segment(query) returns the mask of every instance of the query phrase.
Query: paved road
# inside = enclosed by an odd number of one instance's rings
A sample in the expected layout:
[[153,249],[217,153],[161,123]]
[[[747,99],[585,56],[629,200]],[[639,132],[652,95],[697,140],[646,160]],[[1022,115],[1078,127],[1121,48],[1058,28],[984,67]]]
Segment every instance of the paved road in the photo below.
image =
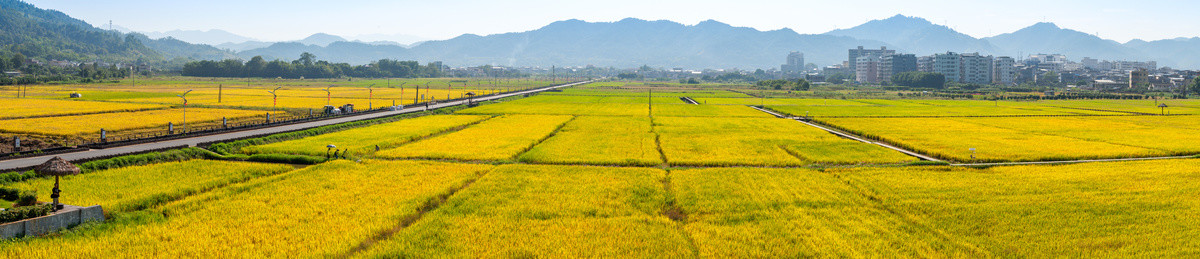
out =
[[[213,142],[269,134],[288,132],[329,125],[398,115],[426,110],[425,106],[413,106],[397,111],[390,111],[340,117],[324,120],[233,132],[170,140],[102,149],[93,149],[77,152],[15,159],[0,161],[0,171],[29,167],[43,163],[55,156],[71,161],[107,156],[125,154],[187,145],[194,146],[200,143]],[[584,81],[537,89],[522,91],[492,96],[475,98],[475,101],[484,101],[572,86],[589,83],[592,81]],[[434,109],[460,105],[464,105],[467,101],[454,101],[430,105],[428,109]]]

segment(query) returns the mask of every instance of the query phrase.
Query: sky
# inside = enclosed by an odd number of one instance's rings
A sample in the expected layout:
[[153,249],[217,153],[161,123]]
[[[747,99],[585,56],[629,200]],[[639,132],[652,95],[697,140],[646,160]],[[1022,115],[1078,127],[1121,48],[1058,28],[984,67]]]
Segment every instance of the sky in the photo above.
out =
[[1015,31],[1038,22],[1053,22],[1060,26],[1123,42],[1136,38],[1146,40],[1200,36],[1200,1],[1174,0],[1146,0],[1133,2],[1108,0],[1077,1],[1071,0],[943,1],[939,0],[777,1],[711,1],[705,0],[673,1],[621,0],[589,1],[532,0],[504,1],[449,0],[399,1],[369,0],[217,0],[195,1],[133,0],[24,0],[38,7],[58,10],[99,27],[109,22],[136,31],[204,30],[219,29],[259,40],[274,41],[297,40],[319,32],[348,37],[369,34],[403,34],[429,39],[447,39],[466,33],[483,35],[534,30],[555,21],[577,19],[593,22],[611,22],[630,17],[651,20],[670,20],[689,25],[711,19],[737,26],[768,30],[788,28],[803,34],[817,34],[840,28],[848,28],[876,19],[883,19],[899,14],[921,17],[978,38]]

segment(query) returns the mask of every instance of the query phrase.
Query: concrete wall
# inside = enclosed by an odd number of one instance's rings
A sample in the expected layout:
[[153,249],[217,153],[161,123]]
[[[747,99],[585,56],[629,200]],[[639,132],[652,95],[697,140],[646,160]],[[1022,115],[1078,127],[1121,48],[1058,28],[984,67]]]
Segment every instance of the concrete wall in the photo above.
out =
[[38,236],[58,231],[64,229],[68,229],[83,223],[96,221],[102,223],[105,219],[101,206],[94,206],[90,207],[80,207],[66,208],[54,214],[0,225],[0,239],[4,239],[15,238],[25,236]]

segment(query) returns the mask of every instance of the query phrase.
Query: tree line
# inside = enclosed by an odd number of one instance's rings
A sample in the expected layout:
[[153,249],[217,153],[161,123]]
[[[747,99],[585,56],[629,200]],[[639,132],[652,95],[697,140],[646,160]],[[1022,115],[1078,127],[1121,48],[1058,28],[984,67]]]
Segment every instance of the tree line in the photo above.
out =
[[914,88],[941,89],[945,87],[946,81],[945,76],[939,73],[923,72],[903,72],[892,75],[891,82],[896,85]]
[[119,68],[114,65],[102,66],[95,63],[84,63],[66,66],[40,65],[32,62],[23,54],[18,53],[11,55],[0,54],[0,71],[7,72],[19,72],[17,76],[0,75],[0,85],[29,84],[37,84],[54,82],[65,83],[86,83],[97,82],[128,77],[131,73],[130,68]]
[[415,61],[401,61],[386,59],[379,60],[366,65],[353,66],[347,63],[333,63],[322,60],[317,60],[315,55],[305,52],[297,59],[289,62],[280,60],[267,61],[260,56],[256,56],[245,62],[238,59],[229,59],[218,61],[205,60],[189,62],[184,65],[181,74],[185,76],[210,77],[246,77],[269,78],[329,78],[352,77],[380,78],[385,77],[407,78],[428,77],[443,77],[440,61],[422,65]]
[[761,88],[766,88],[778,90],[791,90],[802,91],[807,90],[811,87],[811,83],[804,79],[795,79],[793,80],[764,80],[756,82],[755,85]]

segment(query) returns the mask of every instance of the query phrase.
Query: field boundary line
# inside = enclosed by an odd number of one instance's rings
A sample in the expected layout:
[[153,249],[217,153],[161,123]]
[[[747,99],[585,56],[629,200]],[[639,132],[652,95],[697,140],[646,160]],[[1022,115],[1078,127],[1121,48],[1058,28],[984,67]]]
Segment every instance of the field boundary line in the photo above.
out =
[[[417,136],[412,138],[408,141],[393,147],[382,149],[378,151],[370,152],[370,156],[366,157],[371,159],[392,160],[406,160],[404,159],[398,159],[380,158],[376,157],[376,153],[389,150],[401,149],[408,145],[418,142],[454,133],[490,120],[491,120],[501,116],[492,115],[489,117],[478,121],[449,128],[435,133],[422,136]],[[481,116],[490,116],[488,115],[478,115]],[[471,117],[475,115],[467,115]],[[379,123],[374,125],[380,125]],[[330,133],[336,133],[335,131]]]
[[665,206],[660,213],[660,215],[664,216],[674,223],[676,229],[687,241],[690,249],[694,257],[700,258],[700,254],[699,249],[694,238],[686,231],[685,226],[688,222],[687,221],[688,215],[684,213],[677,203],[675,195],[673,191],[673,185],[671,181],[671,170],[662,170],[666,173],[661,181],[667,198]]
[[1100,109],[1086,108],[1074,107],[1054,106],[1047,106],[1050,107],[1060,108],[1067,109],[1073,109],[1093,111],[1109,112],[1120,113],[1126,113],[1136,115],[1145,115],[1158,116],[1161,114],[1157,114],[1138,112],[1128,111],[1112,110]]
[[496,168],[492,168],[468,180],[460,186],[451,187],[450,189],[443,193],[438,194],[428,199],[419,207],[415,213],[401,217],[398,221],[398,224],[389,229],[385,229],[362,241],[355,247],[338,256],[338,258],[347,258],[369,249],[375,244],[381,241],[385,241],[401,231],[423,219],[424,215],[439,209],[441,205],[445,204],[452,196],[469,187],[475,182],[482,178]]
[[1183,156],[1146,157],[1130,158],[1091,159],[1075,160],[1041,161],[1011,162],[978,163],[961,163],[949,164],[952,166],[975,167],[984,166],[1000,166],[1023,165],[1044,165],[1067,164],[1103,162],[1141,161],[1154,160],[1185,159],[1198,158],[1194,155],[1185,155]]
[[828,132],[839,136],[865,143],[877,145],[925,160],[937,162],[945,162],[939,159],[912,151],[893,146],[885,143],[871,141],[866,139],[849,133],[843,132],[809,122],[807,118],[799,117],[787,117],[779,113],[774,112],[754,106],[749,106],[752,108],[775,116],[781,118],[795,120],[805,124]]
[[661,135],[656,129],[653,116],[649,116],[650,125],[651,133],[654,133],[655,137],[655,148],[659,155],[661,162],[660,167],[666,167],[670,165],[669,161],[668,161],[664,151],[663,150],[661,142]]
[[[91,112],[78,113],[60,114],[55,114],[39,115],[19,117],[14,117],[0,118],[0,121],[27,119],[52,118],[57,117],[66,117],[73,116],[92,115],[114,113],[137,112],[159,110],[173,109],[174,107],[163,104],[161,104],[165,107],[155,108],[138,109],[120,110],[109,111]],[[38,98],[34,100],[42,100],[44,99]],[[55,99],[45,99],[48,100],[57,100]],[[135,103],[138,104],[144,104],[142,103]]]
[[862,186],[857,179],[848,179],[838,172],[829,172],[828,174],[850,188],[856,193],[864,198],[864,206],[870,208],[874,208],[895,216],[901,221],[928,232],[948,243],[960,246],[979,255],[991,255],[991,253],[975,244],[965,240],[960,241],[952,237],[952,234],[946,232],[945,230],[923,222],[909,213],[901,212],[895,207],[891,206],[882,199],[878,192],[872,188]]
[[542,144],[549,139],[555,136],[563,128],[568,124],[572,122],[580,116],[571,115],[571,118],[556,127],[555,129],[545,136],[541,138],[534,143],[526,147],[521,151],[514,155],[510,160],[519,161],[521,156],[527,153],[532,150],[537,146]]

